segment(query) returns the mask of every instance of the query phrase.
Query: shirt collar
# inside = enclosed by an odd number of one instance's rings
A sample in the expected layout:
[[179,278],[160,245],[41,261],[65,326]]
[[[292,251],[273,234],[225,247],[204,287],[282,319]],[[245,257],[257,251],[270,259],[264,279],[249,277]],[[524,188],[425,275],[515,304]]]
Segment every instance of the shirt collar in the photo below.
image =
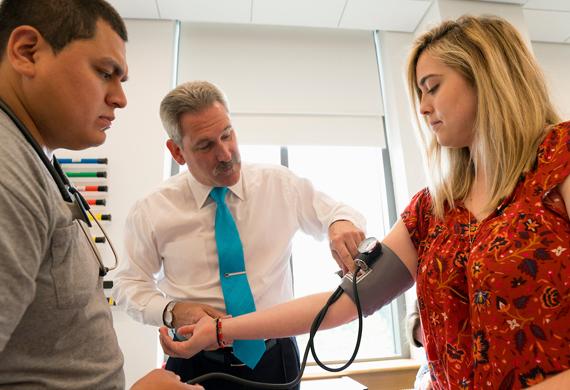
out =
[[[208,197],[213,187],[208,185],[205,185],[197,181],[188,170],[188,184],[196,202],[198,208],[201,208],[210,202],[207,201],[213,201]],[[236,184],[228,188],[231,192],[241,200],[245,199],[244,189],[243,182],[243,173],[244,175],[243,168],[240,173],[240,178]]]

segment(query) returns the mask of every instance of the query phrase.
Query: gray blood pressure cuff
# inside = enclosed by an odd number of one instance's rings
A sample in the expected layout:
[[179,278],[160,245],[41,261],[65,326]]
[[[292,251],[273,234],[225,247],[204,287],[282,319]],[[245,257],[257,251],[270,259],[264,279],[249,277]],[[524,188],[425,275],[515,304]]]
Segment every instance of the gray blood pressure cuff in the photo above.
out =
[[[362,311],[365,316],[372,314],[390,302],[411,287],[415,283],[408,269],[396,254],[386,245],[382,245],[382,252],[367,272],[360,272],[357,278],[357,287]],[[355,301],[353,286],[353,277],[352,273],[347,273],[343,278],[340,286],[351,299]]]

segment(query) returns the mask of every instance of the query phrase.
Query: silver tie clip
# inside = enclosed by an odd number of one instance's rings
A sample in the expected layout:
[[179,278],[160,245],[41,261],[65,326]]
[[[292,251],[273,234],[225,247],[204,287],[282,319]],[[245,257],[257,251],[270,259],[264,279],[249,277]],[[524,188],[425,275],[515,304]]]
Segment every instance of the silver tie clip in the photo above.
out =
[[246,271],[241,271],[239,272],[226,273],[225,272],[224,277],[231,277],[235,276],[242,275],[246,274]]

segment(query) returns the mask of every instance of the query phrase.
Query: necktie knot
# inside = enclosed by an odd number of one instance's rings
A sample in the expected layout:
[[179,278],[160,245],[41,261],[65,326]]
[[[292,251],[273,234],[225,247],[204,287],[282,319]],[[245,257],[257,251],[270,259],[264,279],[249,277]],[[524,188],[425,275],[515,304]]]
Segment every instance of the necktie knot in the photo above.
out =
[[228,189],[227,187],[215,187],[211,190],[210,195],[210,196],[216,203],[217,204],[225,204],[225,199]]

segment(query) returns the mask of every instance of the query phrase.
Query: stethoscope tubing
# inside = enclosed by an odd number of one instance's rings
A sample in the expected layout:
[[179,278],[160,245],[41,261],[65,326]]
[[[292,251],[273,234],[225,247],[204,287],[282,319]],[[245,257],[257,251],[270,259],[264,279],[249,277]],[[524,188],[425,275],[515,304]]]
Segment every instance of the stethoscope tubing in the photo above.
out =
[[[96,256],[100,266],[100,275],[105,276],[108,272],[116,269],[119,263],[117,253],[112,241],[106,231],[93,215],[88,204],[76,188],[71,183],[62,171],[61,167],[54,156],[54,164],[51,163],[39,144],[33,137],[28,129],[24,124],[13,112],[1,98],[0,101],[0,108],[10,119],[18,129],[29,144],[34,150],[52,177],[57,186],[60,193],[64,201],[68,203],[73,203],[75,198],[75,202],[82,203],[77,207],[81,207],[85,213],[89,213],[105,237],[110,246],[115,259],[113,267],[105,267],[102,260],[98,254]],[[90,228],[89,217],[85,221]]]

